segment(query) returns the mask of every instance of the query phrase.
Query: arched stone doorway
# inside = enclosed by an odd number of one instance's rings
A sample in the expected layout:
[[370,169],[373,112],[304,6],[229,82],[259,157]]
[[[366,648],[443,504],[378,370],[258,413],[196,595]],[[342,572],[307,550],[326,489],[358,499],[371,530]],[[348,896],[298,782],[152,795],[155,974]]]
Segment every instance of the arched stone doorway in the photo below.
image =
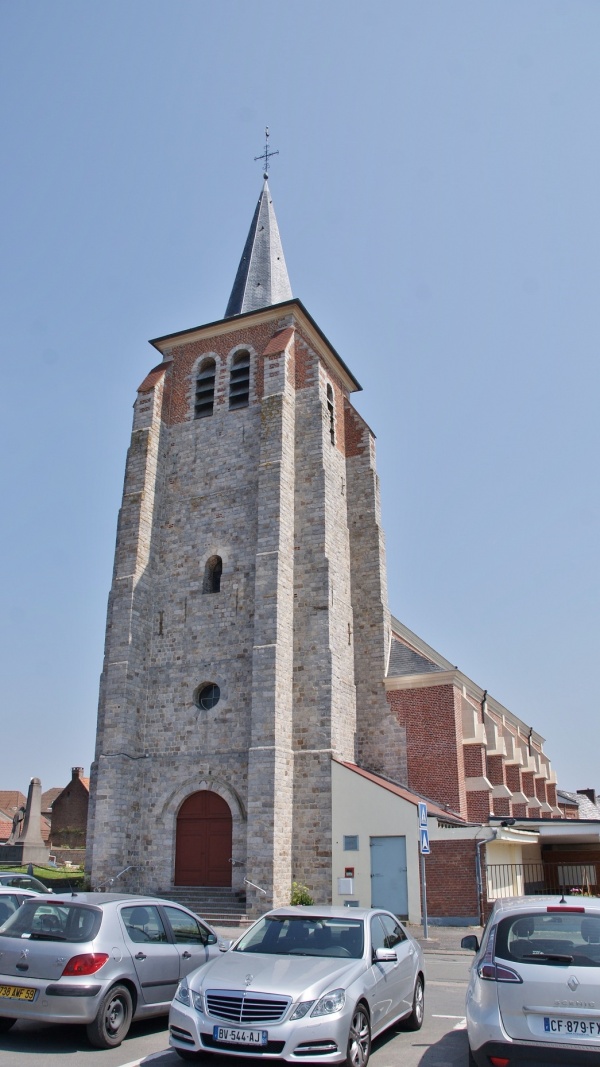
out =
[[177,817],[175,874],[174,885],[231,886],[232,826],[232,815],[228,803],[218,794],[208,790],[201,790],[188,797],[182,805]]

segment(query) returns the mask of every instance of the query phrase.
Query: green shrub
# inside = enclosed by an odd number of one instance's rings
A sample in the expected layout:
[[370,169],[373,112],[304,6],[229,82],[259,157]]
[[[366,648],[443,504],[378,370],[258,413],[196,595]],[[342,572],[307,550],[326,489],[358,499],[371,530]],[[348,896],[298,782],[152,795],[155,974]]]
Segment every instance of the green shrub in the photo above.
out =
[[314,900],[306,886],[300,883],[294,881],[292,884],[290,904],[295,905],[310,905],[314,904]]

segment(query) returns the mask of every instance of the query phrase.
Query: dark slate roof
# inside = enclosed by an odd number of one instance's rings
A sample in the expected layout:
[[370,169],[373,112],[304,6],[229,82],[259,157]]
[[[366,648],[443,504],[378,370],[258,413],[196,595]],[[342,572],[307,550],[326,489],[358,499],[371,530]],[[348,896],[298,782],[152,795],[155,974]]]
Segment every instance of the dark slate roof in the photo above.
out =
[[388,671],[388,677],[395,677],[406,675],[441,672],[445,669],[440,667],[394,638],[392,641]]
[[279,232],[268,184],[266,178],[252,221],[225,314],[225,318],[267,307],[290,299],[292,295]]

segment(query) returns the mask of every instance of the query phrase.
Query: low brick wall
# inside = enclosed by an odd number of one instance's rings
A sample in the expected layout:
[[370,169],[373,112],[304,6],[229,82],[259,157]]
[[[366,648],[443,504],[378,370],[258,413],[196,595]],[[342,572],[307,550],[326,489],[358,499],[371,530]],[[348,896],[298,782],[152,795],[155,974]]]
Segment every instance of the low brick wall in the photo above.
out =
[[431,853],[426,859],[427,903],[429,920],[432,924],[451,925],[471,925],[479,923],[479,906],[477,888],[475,843],[473,839],[467,840],[431,841]]

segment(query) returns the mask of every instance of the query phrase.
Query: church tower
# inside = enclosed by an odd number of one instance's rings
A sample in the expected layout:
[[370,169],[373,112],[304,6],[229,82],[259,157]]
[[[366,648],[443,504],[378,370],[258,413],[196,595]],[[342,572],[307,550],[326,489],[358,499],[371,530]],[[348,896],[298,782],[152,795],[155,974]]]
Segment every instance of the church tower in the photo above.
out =
[[353,407],[350,396],[361,386],[291,289],[266,174],[224,318],[151,341],[162,358],[138,388],[119,519],[100,693],[96,751],[92,774],[88,861],[95,886],[131,866],[118,885],[165,893],[173,886],[261,886],[260,908],[289,902],[292,879],[308,884],[318,902],[331,900],[332,756],[401,781],[406,779],[405,737],[386,701],[384,679],[390,644],[390,625],[373,434]]

